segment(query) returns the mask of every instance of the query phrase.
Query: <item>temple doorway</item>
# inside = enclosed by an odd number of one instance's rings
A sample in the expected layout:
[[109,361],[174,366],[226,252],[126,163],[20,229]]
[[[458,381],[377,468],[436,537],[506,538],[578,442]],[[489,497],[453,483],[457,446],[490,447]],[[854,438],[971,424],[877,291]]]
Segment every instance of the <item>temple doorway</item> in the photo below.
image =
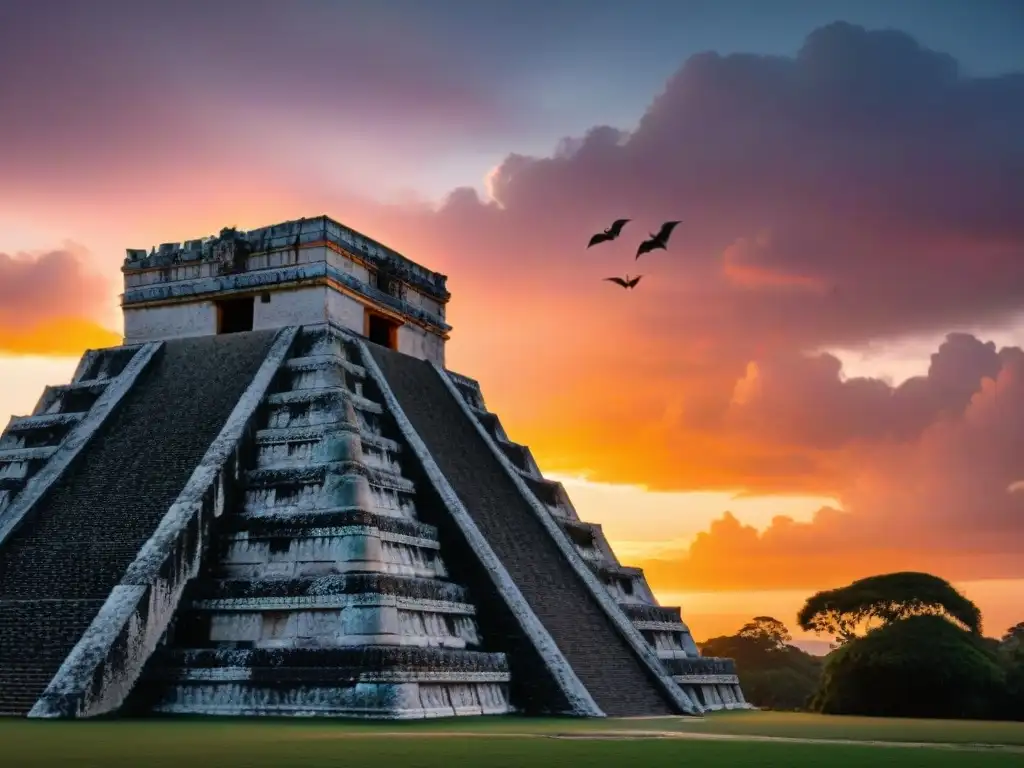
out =
[[217,313],[217,334],[223,334],[253,331],[254,317],[254,296],[219,300],[215,302]]
[[391,319],[367,310],[366,315],[366,335],[371,342],[393,350],[397,350],[397,333],[399,324]]

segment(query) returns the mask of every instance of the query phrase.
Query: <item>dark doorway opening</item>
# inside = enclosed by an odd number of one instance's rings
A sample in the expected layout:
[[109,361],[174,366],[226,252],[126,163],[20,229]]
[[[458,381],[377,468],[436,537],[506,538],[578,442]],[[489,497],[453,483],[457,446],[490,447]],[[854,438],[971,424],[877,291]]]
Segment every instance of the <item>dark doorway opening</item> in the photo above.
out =
[[367,312],[366,335],[371,342],[388,348],[393,350],[397,350],[397,332],[399,324],[385,317],[371,312]]
[[217,334],[223,334],[253,331],[254,315],[254,296],[240,298],[219,300],[215,302],[217,311]]

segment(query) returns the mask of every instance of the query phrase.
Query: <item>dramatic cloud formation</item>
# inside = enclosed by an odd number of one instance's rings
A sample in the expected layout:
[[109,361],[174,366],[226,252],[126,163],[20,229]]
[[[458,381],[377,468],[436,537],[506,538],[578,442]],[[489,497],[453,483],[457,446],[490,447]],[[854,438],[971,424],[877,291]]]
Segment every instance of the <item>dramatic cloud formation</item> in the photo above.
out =
[[[844,511],[822,508],[811,522],[802,523],[780,516],[762,533],[727,514],[696,538],[687,551],[663,556],[645,564],[652,581],[667,589],[811,588],[824,583],[838,584],[882,570],[916,569],[944,573],[959,579],[1015,577],[1024,574],[1020,554],[1024,549],[1024,498],[1012,491],[1024,453],[1024,351],[1016,347],[998,350],[969,336],[954,335],[935,353],[929,374],[894,388],[874,379],[841,380],[833,359],[826,356],[804,360],[805,379],[799,382],[800,363],[778,378],[765,377],[763,386],[751,387],[738,410],[758,415],[744,422],[783,442],[796,441],[835,449],[833,466]],[[790,567],[799,558],[800,569]]]
[[932,357],[928,375],[911,378],[894,388],[875,378],[842,378],[841,361],[829,354],[813,355],[785,354],[750,364],[745,377],[736,384],[727,423],[731,428],[754,434],[773,443],[790,444],[829,450],[853,443],[874,443],[915,438],[942,416],[959,416],[980,388],[983,379],[995,379],[1017,350],[996,350],[995,343],[983,343],[967,333],[950,334]]
[[[225,10],[209,10],[201,46],[187,48],[190,26],[167,20],[176,42],[136,39],[114,24],[116,51],[147,50],[147,58],[122,76],[124,59],[82,60],[86,86],[62,99],[31,93],[23,110],[1,126],[0,178],[24,180],[30,191],[74,206],[104,206],[124,232],[152,232],[152,242],[205,235],[228,223],[249,227],[325,211],[452,276],[450,367],[476,377],[514,438],[531,446],[545,470],[669,490],[713,489],[837,496],[845,510],[823,510],[811,524],[779,520],[762,535],[725,516],[674,563],[646,563],[661,588],[803,586],[864,574],[859,568],[930,566],[956,578],[1023,575],[1019,493],[1007,492],[1021,477],[1021,354],[954,334],[936,354],[929,374],[896,386],[869,379],[843,379],[837,358],[816,352],[910,334],[1008,323],[1024,304],[1024,74],[983,78],[964,75],[951,57],[925,49],[905,34],[838,23],[813,31],[795,57],[701,54],[687,59],[631,132],[603,125],[561,144],[550,158],[510,155],[489,175],[489,200],[459,188],[441,205],[379,205],[308,170],[319,163],[360,161],[356,152],[315,153],[315,164],[293,164],[295,142],[318,146],[324,134],[296,129],[295,115],[337,115],[320,123],[341,135],[356,107],[329,98],[334,75],[351,78],[356,70],[310,26],[310,47],[274,55],[278,12],[260,5],[241,27]],[[443,51],[412,46],[366,82],[365,125],[384,125],[394,104],[411,104],[401,124],[439,138],[446,111],[466,113],[450,130],[456,141],[472,129],[503,131],[509,104],[495,104],[468,67],[452,82]],[[85,164],[91,194],[83,203],[57,162],[33,169],[22,158],[40,159],[36,131],[53,147],[55,160]],[[666,219],[683,219],[668,250],[634,260],[636,242]],[[587,237],[622,215],[633,219],[620,241],[586,251]],[[600,278],[627,272],[646,275],[636,292],[625,293]],[[71,51],[78,27],[63,21],[52,33]],[[159,183],[144,184],[148,160],[159,168]],[[203,120],[179,120],[183,103]],[[56,69],[46,69],[55,90],[63,81]],[[199,71],[210,74],[208,86],[194,86]],[[109,107],[97,113],[83,93]],[[135,103],[130,121],[114,118]]]
[[0,8],[0,103],[15,105],[0,125],[0,176],[23,186],[25,195],[45,185],[49,204],[66,195],[100,187],[110,191],[158,187],[217,197],[210,184],[195,184],[198,177],[211,176],[224,194],[245,175],[246,186],[289,171],[328,175],[358,184],[374,172],[365,150],[374,145],[378,170],[408,168],[429,152],[444,152],[481,135],[510,137],[523,111],[496,95],[459,46],[443,46],[425,37],[421,14],[384,11],[363,4],[303,3],[298,5],[230,0],[214,3],[183,0],[171,6],[146,0],[101,0],[86,4],[55,0],[42,0]]
[[94,319],[102,314],[110,300],[110,288],[106,281],[84,269],[82,263],[84,254],[74,248],[35,254],[10,255],[0,252],[0,353],[58,355],[79,355],[84,348],[109,346],[120,343],[120,336],[100,326]]
[[[522,437],[553,470],[588,468],[596,479],[646,483],[659,488],[744,487],[754,490],[832,492],[813,438],[808,444],[767,442],[754,430],[728,435],[737,383],[773,366],[791,379],[779,387],[798,390],[834,375],[835,361],[792,362],[805,351],[898,335],[1007,321],[1024,304],[1024,76],[965,78],[949,56],[924,49],[902,32],[872,32],[839,22],[812,33],[796,58],[705,54],[693,57],[674,76],[631,134],[601,126],[547,159],[511,155],[489,178],[493,201],[482,201],[470,190],[457,190],[440,211],[366,211],[360,219],[396,245],[452,274],[453,365],[471,367]],[[883,395],[901,415],[891,430],[921,430],[934,407],[915,398],[912,384],[892,398],[877,383],[863,382],[843,390],[852,408]],[[667,218],[683,218],[668,252],[632,259],[637,240]],[[621,242],[584,251],[586,237],[620,215],[634,218]],[[628,270],[648,275],[634,294],[616,293],[599,278]],[[873,429],[854,416],[835,416],[860,430]],[[807,430],[814,418],[804,414],[790,428]],[[529,347],[502,343],[512,338],[531,338]]]
[[[401,226],[384,218],[381,228],[451,266],[453,292],[482,297],[452,306],[459,340],[451,362],[476,374],[516,438],[531,444],[546,469],[590,470],[593,478],[678,489],[742,487],[751,492],[810,492],[839,495],[845,511],[824,509],[811,524],[779,519],[763,536],[727,516],[673,564],[647,563],[659,588],[804,587],[893,567],[933,568],[958,579],[1024,575],[1021,497],[1006,490],[1020,475],[1024,412],[1019,349],[997,350],[967,334],[952,335],[934,357],[930,373],[895,387],[870,379],[842,380],[838,359],[812,350],[893,336],[1010,320],[1024,305],[1024,75],[985,79],[963,77],[950,57],[923,49],[906,35],[836,24],[812,33],[796,59],[705,54],[689,60],[631,134],[600,127],[546,159],[511,156],[490,177],[490,203],[463,189],[441,211]],[[632,260],[636,240],[666,218],[684,219],[668,253]],[[622,214],[636,219],[616,245],[584,252],[585,236]],[[625,295],[611,291],[598,278],[627,270],[649,275],[639,291]],[[512,335],[532,339],[528,348],[500,342]]]

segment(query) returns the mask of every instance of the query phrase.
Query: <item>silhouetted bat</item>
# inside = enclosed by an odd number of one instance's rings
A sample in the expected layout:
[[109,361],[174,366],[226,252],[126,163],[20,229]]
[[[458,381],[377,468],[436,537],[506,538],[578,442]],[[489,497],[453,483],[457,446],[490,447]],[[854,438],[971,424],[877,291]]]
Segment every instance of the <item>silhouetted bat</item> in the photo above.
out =
[[674,229],[681,222],[677,221],[669,221],[664,223],[657,234],[650,235],[648,240],[643,241],[639,246],[636,256],[636,260],[642,255],[658,249],[667,249],[668,240]]
[[588,248],[594,245],[604,242],[614,240],[620,235],[623,228],[631,219],[621,219],[614,221],[612,225],[601,233],[593,235],[588,244]]
[[625,279],[618,277],[614,277],[604,278],[605,281],[609,281],[617,284],[626,289],[633,289],[641,279],[642,275],[639,275],[631,279],[627,275]]

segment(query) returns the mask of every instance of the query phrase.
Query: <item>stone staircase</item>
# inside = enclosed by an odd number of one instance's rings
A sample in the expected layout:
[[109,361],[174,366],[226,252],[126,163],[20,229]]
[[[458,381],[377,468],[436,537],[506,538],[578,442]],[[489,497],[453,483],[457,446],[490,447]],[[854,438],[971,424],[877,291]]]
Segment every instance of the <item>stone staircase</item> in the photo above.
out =
[[203,574],[189,585],[163,645],[151,659],[130,704],[132,708],[174,714],[260,715],[323,715],[388,718],[408,718],[509,712],[509,670],[504,653],[484,651],[473,600],[463,587],[449,579],[437,528],[422,521],[418,507],[422,496],[404,470],[403,446],[393,437],[381,404],[373,398],[352,340],[327,326],[304,329],[261,407],[255,452],[238,499],[216,523],[215,542]]
[[[181,490],[264,358],[274,333],[254,333],[225,337],[166,341],[73,460],[15,524],[5,527],[9,534],[0,543],[0,714],[25,715],[43,692]],[[47,388],[33,416],[12,420],[0,441],[0,461],[6,462],[7,513],[24,504],[24,479],[47,469],[25,453],[79,439],[69,426],[89,424],[91,408],[107,387],[119,386],[119,376],[139,348],[124,347],[87,354],[72,385]]]
[[732,660],[701,657],[698,648],[681,616],[680,607],[660,607],[641,569],[620,564],[600,526],[581,520],[562,484],[544,478],[528,447],[514,442],[507,435],[497,415],[487,410],[479,383],[468,377],[447,370],[448,376],[472,413],[515,468],[537,499],[548,511],[644,638],[653,647],[666,670],[689,697],[704,709],[712,710],[749,708],[741,689]]

